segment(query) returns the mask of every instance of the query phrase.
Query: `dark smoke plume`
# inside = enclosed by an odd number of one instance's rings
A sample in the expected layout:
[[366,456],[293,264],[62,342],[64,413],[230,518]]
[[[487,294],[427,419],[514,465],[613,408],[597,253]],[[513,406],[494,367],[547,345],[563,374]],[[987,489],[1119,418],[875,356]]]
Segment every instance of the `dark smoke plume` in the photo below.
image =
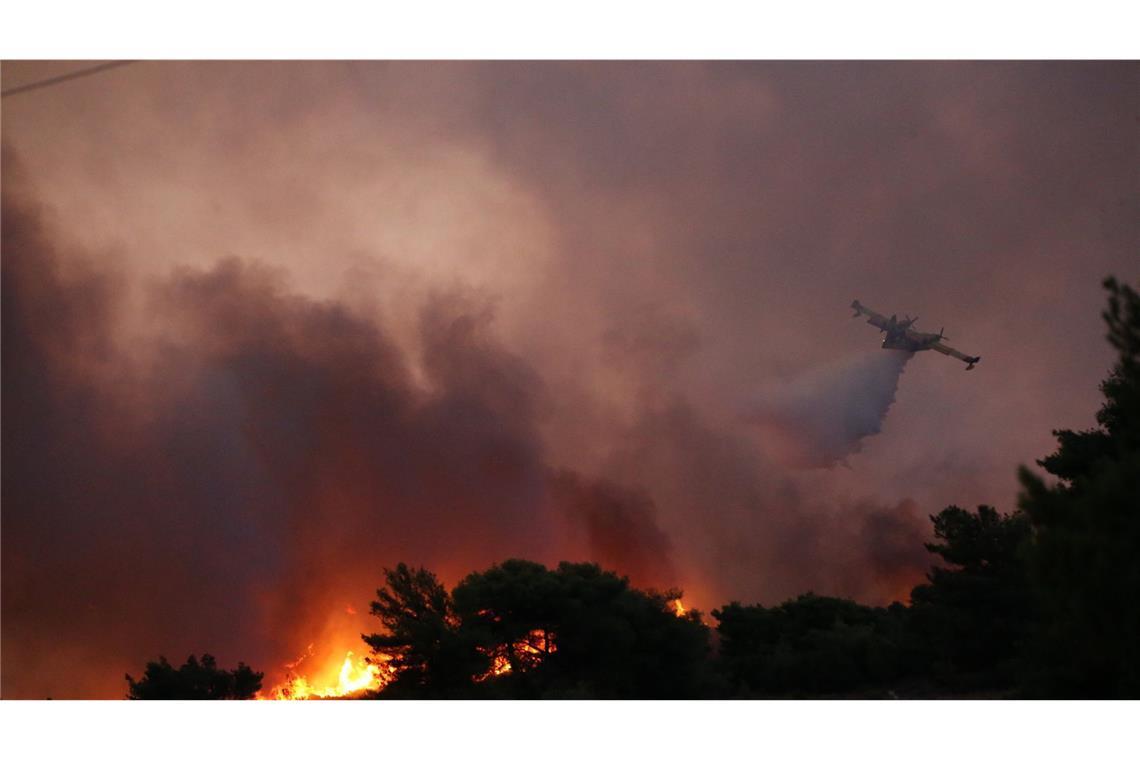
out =
[[906,499],[891,507],[883,507],[863,501],[845,509],[836,522],[841,526],[850,526],[846,532],[841,529],[835,532],[836,542],[838,593],[847,596],[873,599],[881,603],[906,600],[912,587],[922,582],[932,560],[924,545],[930,538],[930,522],[913,500]]
[[[125,344],[120,327],[128,283],[72,252],[62,257],[40,211],[28,204],[6,178],[3,196],[3,620],[4,694],[16,696],[122,696],[121,674],[148,656],[201,649],[272,665],[290,659],[333,629],[358,626],[357,620],[329,620],[366,601],[383,567],[405,559],[434,568],[449,580],[511,556],[549,561],[581,554],[655,585],[673,582],[666,538],[656,526],[648,499],[566,471],[552,481],[536,424],[545,389],[533,369],[489,337],[490,314],[459,296],[437,296],[425,306],[419,328],[419,378],[379,324],[334,302],[319,302],[293,293],[283,272],[231,257],[208,269],[181,269],[148,290],[146,314],[161,329]],[[588,538],[584,549],[562,534],[565,522]],[[552,501],[566,506],[553,519]]]
[[[44,212],[28,204],[15,182],[4,182],[3,239],[3,536],[4,662],[4,692],[22,696],[121,696],[121,673],[158,654],[207,648],[223,658],[282,664],[332,632],[354,638],[360,623],[342,612],[367,600],[382,567],[405,559],[434,568],[450,580],[513,555],[551,562],[570,557],[596,560],[649,587],[684,586],[718,594],[718,578],[746,575],[721,589],[827,590],[840,572],[852,594],[879,594],[863,550],[876,553],[879,539],[859,534],[839,550],[826,523],[810,516],[801,494],[773,469],[762,475],[741,442],[709,429],[686,404],[645,413],[613,460],[621,479],[597,479],[551,464],[539,431],[548,392],[535,370],[490,337],[491,312],[461,295],[437,295],[423,307],[416,358],[399,348],[375,320],[338,303],[299,296],[279,270],[230,257],[207,269],[184,268],[146,289],[146,315],[159,328],[137,336],[123,328],[130,289],[124,277],[52,242]],[[648,483],[668,496],[658,505],[647,489],[617,483]]]
[[[810,589],[875,602],[899,599],[926,561],[915,538],[929,533],[926,514],[952,502],[1010,503],[1018,486],[1008,473],[1053,445],[1045,420],[1077,425],[1099,402],[1095,388],[1111,358],[1100,336],[1101,292],[1089,271],[1137,276],[1136,66],[1127,62],[673,62],[165,62],[3,101],[2,696],[123,696],[123,675],[155,656],[205,651],[267,670],[334,640],[358,647],[363,621],[345,610],[366,608],[386,564],[428,565],[450,583],[513,554],[543,561],[596,558],[638,577],[671,573],[689,601],[704,609],[734,599],[775,603]],[[854,294],[873,294],[878,308],[918,308],[994,364],[977,372],[924,375],[923,403],[883,425],[898,376],[889,352],[833,363],[867,334],[841,310]],[[34,82],[75,68],[62,62],[5,61],[5,83]],[[880,428],[884,457],[849,457]],[[549,474],[570,469],[577,485],[558,495]],[[8,145],[16,146],[37,186],[26,187]],[[786,361],[809,370],[789,380]]]
[[661,588],[672,586],[676,579],[671,557],[672,547],[669,538],[657,525],[655,504],[645,492],[626,489],[606,480],[588,482],[574,472],[563,470],[551,475],[551,493],[557,508],[584,533],[589,558],[607,567],[617,568],[637,584],[645,586],[656,585]]

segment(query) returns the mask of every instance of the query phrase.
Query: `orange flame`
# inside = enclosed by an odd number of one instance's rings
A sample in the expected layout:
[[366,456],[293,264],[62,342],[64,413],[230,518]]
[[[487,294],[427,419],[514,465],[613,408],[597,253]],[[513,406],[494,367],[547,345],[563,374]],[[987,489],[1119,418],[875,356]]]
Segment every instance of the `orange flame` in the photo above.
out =
[[[258,697],[263,699],[284,700],[300,700],[330,698],[342,698],[360,695],[368,691],[376,691],[383,688],[391,680],[394,669],[383,656],[379,657],[380,664],[366,660],[359,663],[353,662],[353,652],[348,651],[335,677],[335,682],[324,686],[315,686],[306,676],[295,674],[294,669],[314,652],[311,644],[307,652],[294,662],[286,664],[288,675],[287,681],[271,689],[268,697]],[[331,681],[331,673],[324,680]]]
[[548,655],[558,651],[553,633],[542,629],[534,629],[515,642],[497,647],[484,653],[492,655],[492,664],[486,672],[475,677],[475,682],[480,682],[509,673],[514,669],[513,662],[523,669],[528,670],[538,665]]
[[673,610],[675,616],[680,617],[684,617],[688,614],[686,609],[679,598],[672,600]]
[[[348,651],[340,665],[326,669],[321,677],[298,674],[301,664],[315,656],[314,646],[310,644],[302,655],[292,662],[284,663],[285,680],[272,688],[259,694],[257,698],[264,700],[297,700],[351,698],[383,689],[394,679],[397,669],[390,655],[375,655],[358,663],[353,660],[353,652]],[[484,652],[492,657],[492,663],[486,672],[473,678],[477,682],[505,675],[515,670],[526,671],[538,666],[545,657],[557,651],[554,632],[535,628],[517,640]]]

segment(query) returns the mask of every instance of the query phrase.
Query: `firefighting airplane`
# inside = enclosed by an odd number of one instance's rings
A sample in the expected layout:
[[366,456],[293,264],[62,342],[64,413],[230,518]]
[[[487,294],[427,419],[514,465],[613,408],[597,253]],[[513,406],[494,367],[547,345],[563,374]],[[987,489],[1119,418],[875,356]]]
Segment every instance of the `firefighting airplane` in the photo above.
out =
[[937,334],[919,332],[909,328],[918,319],[907,316],[900,321],[893,313],[889,319],[863,306],[858,300],[854,300],[850,306],[855,310],[853,317],[868,316],[867,322],[877,327],[886,334],[882,341],[882,348],[902,350],[913,352],[931,349],[958,359],[967,363],[966,371],[973,369],[975,364],[981,360],[979,356],[968,356],[942,343],[944,336],[942,330]]

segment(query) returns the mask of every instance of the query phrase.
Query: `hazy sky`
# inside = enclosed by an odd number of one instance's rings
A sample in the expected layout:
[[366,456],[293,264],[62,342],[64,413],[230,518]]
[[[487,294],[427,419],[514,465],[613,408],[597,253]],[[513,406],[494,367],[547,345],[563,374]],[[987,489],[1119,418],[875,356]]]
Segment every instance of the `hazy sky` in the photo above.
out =
[[[3,100],[3,696],[121,696],[123,673],[162,653],[176,659],[204,649],[270,670],[315,640],[340,657],[372,623],[362,614],[384,568],[401,560],[434,568],[449,583],[505,557],[600,560],[644,585],[680,587],[703,610],[733,599],[770,603],[811,589],[879,603],[903,597],[926,565],[927,516],[949,504],[1015,506],[1016,468],[1052,451],[1051,428],[1091,426],[1112,353],[1102,336],[1102,277],[1140,278],[1140,67],[1132,63],[142,63]],[[903,362],[878,348],[879,334],[846,308],[854,297],[877,311],[907,313],[981,361],[975,371],[931,351]],[[78,63],[4,62],[4,89],[78,68]]]

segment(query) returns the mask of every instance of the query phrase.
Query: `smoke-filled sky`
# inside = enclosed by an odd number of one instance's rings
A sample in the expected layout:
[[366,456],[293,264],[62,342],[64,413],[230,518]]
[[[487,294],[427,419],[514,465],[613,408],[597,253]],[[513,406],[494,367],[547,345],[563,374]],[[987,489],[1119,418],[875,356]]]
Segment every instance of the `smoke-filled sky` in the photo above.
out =
[[[119,697],[147,659],[206,651],[271,672],[313,643],[339,658],[375,625],[364,613],[385,567],[401,561],[434,569],[448,584],[504,558],[595,560],[644,586],[685,588],[688,603],[706,610],[733,599],[771,603],[810,590],[880,603],[903,598],[927,565],[928,516],[949,504],[1014,507],[1017,468],[1052,451],[1051,428],[1091,426],[1112,353],[1102,337],[1102,277],[1140,278],[1140,70],[1135,63],[238,63],[142,62],[3,100],[3,305],[2,696]],[[948,356],[881,351],[877,330],[849,317],[852,298],[885,313],[909,314],[982,362],[970,373]],[[4,90],[78,68],[79,63],[4,62]]]

